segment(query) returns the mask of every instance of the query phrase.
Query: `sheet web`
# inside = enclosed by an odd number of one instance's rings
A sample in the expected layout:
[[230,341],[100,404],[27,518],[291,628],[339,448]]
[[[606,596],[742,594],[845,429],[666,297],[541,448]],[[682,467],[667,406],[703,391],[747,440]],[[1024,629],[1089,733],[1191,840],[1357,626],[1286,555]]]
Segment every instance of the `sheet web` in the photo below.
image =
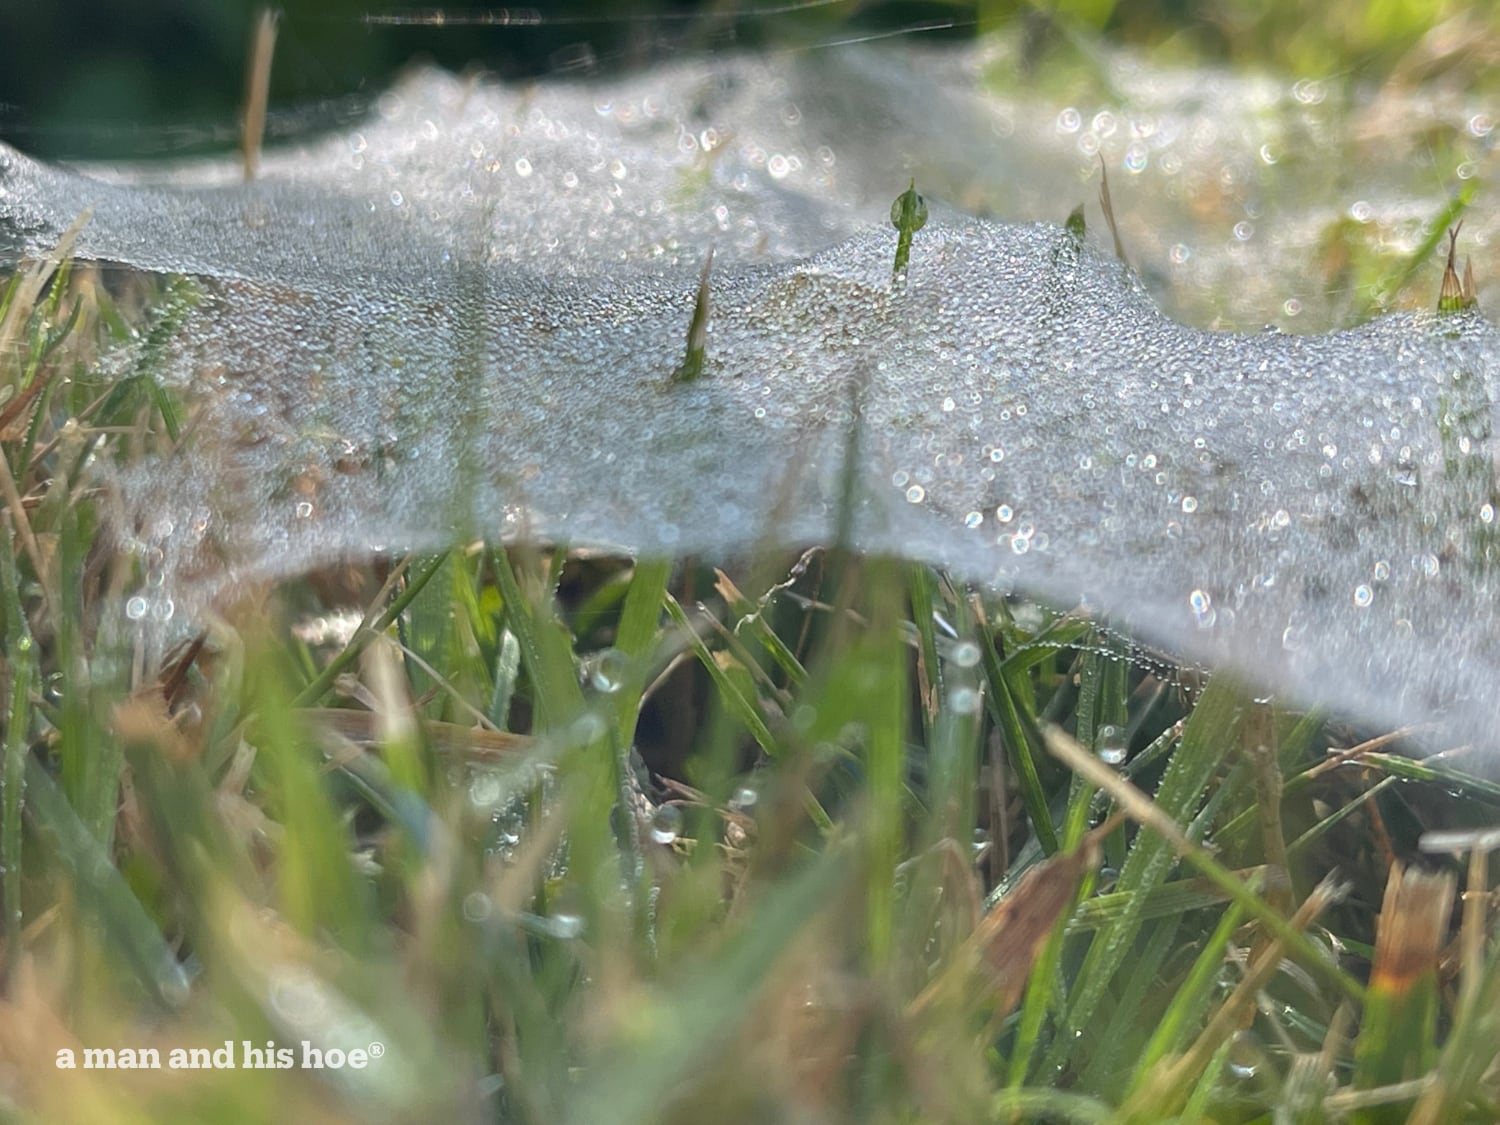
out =
[[[114,472],[120,526],[149,564],[131,615],[170,628],[243,579],[283,576],[344,555],[440,545],[464,536],[535,537],[646,554],[728,554],[830,541],[847,497],[855,546],[944,565],[963,578],[1096,609],[1140,637],[1301,697],[1383,722],[1446,719],[1454,736],[1490,741],[1500,654],[1495,605],[1493,391],[1500,340],[1482,318],[1397,315],[1327,335],[1206,332],[1163,315],[1135,274],[1046,224],[1002,224],[983,215],[1067,212],[1102,149],[1115,169],[1127,237],[1148,279],[1179,266],[1220,287],[1245,274],[1238,220],[1216,238],[1163,217],[1183,196],[1152,204],[1141,175],[1196,176],[1200,164],[1272,176],[1263,149],[1286,141],[1286,115],[1266,118],[1261,84],[1230,86],[1208,150],[1200,142],[1205,109],[1178,106],[1169,87],[1135,117],[1030,109],[987,90],[985,47],[947,53],[869,50],[689,62],[604,86],[555,80],[526,88],[482,85],[430,70],[407,78],[362,128],[267,157],[259,181],[241,185],[229,163],[75,171],[44,166],[0,148],[0,258],[42,253],[87,209],[78,254],[152,273],[189,276],[192,290],[152,362],[196,412],[195,434],[179,454]],[[892,285],[889,203],[914,171],[933,204],[903,284]],[[1288,238],[1241,294],[1250,308],[1282,309],[1297,278],[1298,215],[1283,214]],[[697,383],[675,386],[704,255],[715,248],[707,370]],[[1291,89],[1280,95],[1297,121],[1310,104]]]

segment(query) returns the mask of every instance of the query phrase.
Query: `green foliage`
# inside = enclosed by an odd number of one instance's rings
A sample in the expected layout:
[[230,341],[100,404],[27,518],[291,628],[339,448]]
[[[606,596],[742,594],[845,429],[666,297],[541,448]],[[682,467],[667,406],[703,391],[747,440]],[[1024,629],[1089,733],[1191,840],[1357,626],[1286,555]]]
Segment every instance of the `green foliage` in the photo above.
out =
[[893,201],[890,213],[891,224],[899,233],[893,268],[894,276],[898,279],[904,277],[909,261],[913,235],[926,224],[928,217],[928,208],[922,196],[916,192],[914,178],[908,188]]

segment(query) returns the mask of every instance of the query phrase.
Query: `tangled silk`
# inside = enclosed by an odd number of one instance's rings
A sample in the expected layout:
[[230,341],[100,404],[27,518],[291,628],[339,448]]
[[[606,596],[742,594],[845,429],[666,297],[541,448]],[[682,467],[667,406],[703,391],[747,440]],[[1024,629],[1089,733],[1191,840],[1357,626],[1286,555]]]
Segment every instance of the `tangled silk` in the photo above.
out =
[[[895,233],[882,216],[906,177],[880,169],[895,135],[936,198],[957,198],[986,161],[956,141],[984,111],[944,91],[908,96],[920,75],[849,54],[840,81],[815,81],[805,61],[747,60],[688,65],[624,83],[608,102],[596,86],[489,87],[423,72],[385,97],[367,128],[268,158],[260,181],[239,185],[229,163],[82,174],[45,166],[0,147],[0,259],[45,252],[87,210],[78,256],[154,273],[188,275],[193,292],[154,341],[153,370],[198,412],[193,439],[176,455],[115,472],[121,521],[157,573],[148,593],[157,617],[187,617],[218,589],[247,575],[281,575],[347,553],[442,544],[459,535],[533,536],[644,553],[728,553],[829,541],[845,510],[856,546],[945,565],[964,578],[1094,607],[1141,636],[1304,698],[1383,721],[1447,718],[1460,738],[1493,739],[1500,660],[1491,404],[1500,338],[1482,318],[1392,318],[1331,336],[1223,335],[1181,326],[1159,313],[1130,273],[1048,225],[1005,225],[939,207],[914,241],[906,283],[891,283]],[[706,365],[696,382],[676,386],[703,258],[715,247]],[[920,122],[939,110],[951,128],[924,134]]]

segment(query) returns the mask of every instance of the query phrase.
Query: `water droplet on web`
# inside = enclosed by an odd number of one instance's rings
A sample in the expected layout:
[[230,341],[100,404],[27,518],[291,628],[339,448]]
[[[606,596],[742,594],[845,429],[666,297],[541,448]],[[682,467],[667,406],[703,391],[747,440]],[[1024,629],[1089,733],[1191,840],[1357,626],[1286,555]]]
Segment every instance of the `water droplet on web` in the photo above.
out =
[[971,641],[960,641],[953,648],[950,655],[950,660],[960,668],[973,668],[979,664],[981,657],[981,651],[978,645]]
[[1356,606],[1362,608],[1368,607],[1373,602],[1373,590],[1368,584],[1360,584],[1355,588],[1353,596],[1353,601]]
[[138,621],[144,618],[148,611],[148,604],[146,598],[136,595],[127,600],[125,607],[126,616],[131,620]]
[[961,687],[951,692],[948,702],[951,709],[954,713],[961,715],[973,715],[978,713],[982,706],[982,697],[978,691],[969,687]]
[[1189,605],[1199,629],[1209,629],[1216,623],[1217,613],[1213,606],[1211,597],[1207,591],[1200,589],[1194,589],[1189,596]]

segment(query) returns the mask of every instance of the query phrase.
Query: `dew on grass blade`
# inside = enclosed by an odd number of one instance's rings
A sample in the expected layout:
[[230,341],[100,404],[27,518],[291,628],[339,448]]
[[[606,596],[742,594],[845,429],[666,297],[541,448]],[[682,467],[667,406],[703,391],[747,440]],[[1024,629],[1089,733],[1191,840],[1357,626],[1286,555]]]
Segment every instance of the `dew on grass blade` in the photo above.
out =
[[742,813],[748,813],[752,811],[759,799],[759,792],[756,787],[749,785],[740,785],[731,796],[728,803],[730,809]]
[[614,694],[622,689],[629,666],[629,657],[616,649],[610,648],[601,651],[590,658],[586,666],[588,682],[596,691],[607,694]]
[[1128,755],[1128,747],[1125,731],[1117,725],[1105,724],[1099,727],[1095,737],[1094,751],[1101,761],[1108,765],[1116,767],[1124,763]]
[[669,845],[675,842],[680,834],[684,820],[681,808],[677,805],[665,804],[658,807],[653,814],[650,825],[650,836],[656,844]]

